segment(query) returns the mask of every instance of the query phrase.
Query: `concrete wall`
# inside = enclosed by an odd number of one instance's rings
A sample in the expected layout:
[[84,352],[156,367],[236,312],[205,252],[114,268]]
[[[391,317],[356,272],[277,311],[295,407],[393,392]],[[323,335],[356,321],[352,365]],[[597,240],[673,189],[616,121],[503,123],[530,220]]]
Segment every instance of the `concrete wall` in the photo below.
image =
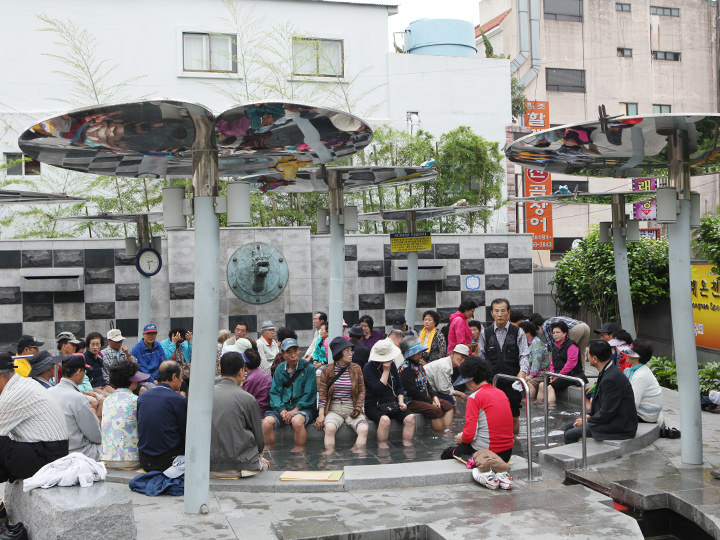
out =
[[[138,275],[134,266],[134,258],[125,257],[123,241],[119,239],[94,239],[90,240],[24,240],[0,242],[0,346],[13,348],[22,333],[34,335],[53,350],[54,338],[60,331],[69,330],[82,337],[91,331],[105,332],[114,326],[119,327],[132,344],[136,341],[138,308]],[[301,344],[309,345],[313,310],[327,311],[330,246],[328,236],[311,236],[308,228],[230,228],[221,230],[220,261],[209,261],[201,271],[220,272],[220,311],[217,319],[220,328],[231,327],[236,320],[245,320],[252,331],[257,331],[263,320],[270,319],[278,326],[287,326],[298,331]],[[445,322],[463,300],[473,298],[481,307],[475,312],[478,320],[490,320],[489,303],[495,297],[507,297],[515,309],[528,313],[533,309],[533,284],[530,235],[460,234],[433,234],[433,249],[420,255],[421,261],[431,259],[444,265],[447,271],[444,280],[420,281],[416,317],[417,323],[425,309],[437,309]],[[406,283],[391,278],[393,265],[406,256],[389,252],[389,237],[380,235],[346,235],[345,321],[355,324],[363,313],[371,315],[380,329],[390,325],[396,317],[404,314]],[[194,288],[194,231],[172,231],[163,243],[163,268],[152,279],[152,315],[163,339],[172,326],[192,327]],[[228,285],[226,274],[228,262],[237,249],[250,242],[264,242],[278,248],[289,265],[289,281],[283,293],[273,301],[259,305],[248,304],[237,298]],[[21,275],[29,269],[50,273],[59,268],[83,271],[84,288],[73,292],[46,291],[29,293],[21,291]],[[472,275],[479,277],[479,289],[468,288],[467,278]]]

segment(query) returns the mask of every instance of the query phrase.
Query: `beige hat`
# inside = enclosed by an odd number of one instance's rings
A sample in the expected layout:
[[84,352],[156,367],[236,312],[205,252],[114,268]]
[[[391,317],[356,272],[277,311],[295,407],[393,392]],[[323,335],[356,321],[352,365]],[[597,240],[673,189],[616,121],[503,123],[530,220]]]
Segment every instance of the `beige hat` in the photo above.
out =
[[248,339],[244,338],[236,339],[235,343],[226,347],[226,350],[236,352],[242,353],[247,350],[252,348],[252,344]]
[[391,361],[397,356],[402,354],[400,349],[389,339],[385,338],[375,343],[370,352],[369,359],[371,361],[383,363],[386,362]]
[[108,331],[106,336],[108,341],[120,342],[121,341],[125,340],[125,339],[122,335],[121,331],[118,329],[110,329],[112,330]]
[[470,352],[469,348],[467,345],[463,344],[458,344],[454,347],[453,351],[465,356],[469,356]]

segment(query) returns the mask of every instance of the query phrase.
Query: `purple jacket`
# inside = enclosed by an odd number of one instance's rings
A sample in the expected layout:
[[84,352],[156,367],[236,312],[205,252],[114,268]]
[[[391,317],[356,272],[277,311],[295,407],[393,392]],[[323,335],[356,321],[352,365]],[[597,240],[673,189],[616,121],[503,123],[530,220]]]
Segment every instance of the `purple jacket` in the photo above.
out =
[[264,417],[265,413],[270,409],[269,396],[272,383],[272,377],[262,369],[258,368],[250,371],[247,376],[241,388],[255,397],[260,408],[261,417]]

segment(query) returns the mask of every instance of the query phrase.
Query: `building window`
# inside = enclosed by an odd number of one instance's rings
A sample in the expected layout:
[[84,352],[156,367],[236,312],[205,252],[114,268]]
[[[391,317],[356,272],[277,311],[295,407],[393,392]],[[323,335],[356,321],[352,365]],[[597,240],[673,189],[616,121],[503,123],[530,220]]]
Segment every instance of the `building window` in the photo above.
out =
[[624,48],[618,47],[617,50],[617,56],[620,57],[632,57],[632,49],[628,48]]
[[616,11],[625,12],[630,12],[631,10],[631,5],[628,3],[622,3],[616,2],[615,6],[616,10]]
[[293,38],[293,74],[301,76],[332,77],[344,77],[344,53],[342,40],[334,40],[311,38]]
[[661,51],[652,51],[652,58],[657,60],[680,61],[681,59],[681,53],[677,52]]
[[670,16],[675,17],[679,17],[679,8],[675,8],[654,6],[650,6],[650,14],[653,15]]
[[545,19],[564,21],[583,22],[583,4],[582,0],[544,0],[544,13]]
[[627,102],[625,103],[620,103],[621,113],[627,116],[631,116],[638,115],[638,103],[631,103]]
[[[33,159],[27,157],[20,153],[5,153],[4,156],[5,160],[5,164],[15,163],[5,169],[7,175],[19,176],[40,175],[40,163]],[[25,161],[19,161],[24,159],[25,157]]]
[[546,68],[546,91],[552,91],[585,93],[585,71],[572,69]]
[[670,113],[671,111],[671,105],[667,104],[653,104],[653,112],[654,114],[665,113]]
[[183,36],[183,72],[204,72],[237,73],[237,49],[236,36],[229,34],[217,34],[186,32]]

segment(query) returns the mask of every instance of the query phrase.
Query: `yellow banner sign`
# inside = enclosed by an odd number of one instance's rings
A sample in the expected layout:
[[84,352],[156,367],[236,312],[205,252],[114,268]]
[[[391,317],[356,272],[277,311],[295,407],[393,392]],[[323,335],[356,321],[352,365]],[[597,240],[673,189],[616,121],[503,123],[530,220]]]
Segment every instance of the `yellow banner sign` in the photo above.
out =
[[431,244],[431,233],[398,233],[390,235],[390,240],[391,252],[395,253],[402,252],[408,252],[429,251],[432,249]]
[[700,265],[691,265],[691,285],[692,303],[696,345],[713,349],[720,350],[720,276],[711,275],[712,264],[702,264]]

